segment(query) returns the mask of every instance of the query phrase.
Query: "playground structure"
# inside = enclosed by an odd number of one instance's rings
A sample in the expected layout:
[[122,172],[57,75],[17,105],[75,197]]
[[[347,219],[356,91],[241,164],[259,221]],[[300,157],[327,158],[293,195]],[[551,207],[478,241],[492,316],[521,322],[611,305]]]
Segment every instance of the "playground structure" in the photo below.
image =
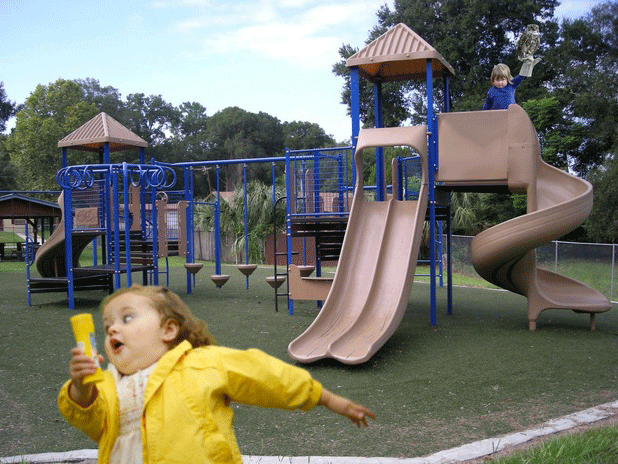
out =
[[[167,164],[152,160],[150,165],[144,163],[144,149],[147,143],[105,113],[101,113],[57,143],[63,150],[63,166],[55,176],[63,191],[58,200],[61,212],[61,221],[48,239],[37,250],[31,239],[27,239],[27,262],[28,304],[31,305],[31,293],[67,292],[69,308],[74,309],[75,291],[105,289],[112,291],[122,285],[122,274],[128,287],[132,284],[132,273],[142,272],[142,284],[158,284],[160,274],[165,274],[169,286],[169,268],[161,270],[158,259],[180,254],[186,258],[187,292],[191,292],[202,264],[194,262],[194,209],[197,204],[206,204],[213,207],[215,235],[215,273],[210,277],[217,287],[222,287],[231,276],[221,273],[220,224],[220,168],[225,165],[244,164],[245,205],[247,181],[246,168],[248,163],[271,163],[273,176],[273,205],[275,201],[275,163],[285,164],[286,160],[296,163],[316,162],[323,155],[320,149],[311,154],[282,157]],[[197,203],[193,197],[194,174],[204,167],[216,167],[217,184],[215,201]],[[99,154],[99,164],[67,166],[67,149],[90,151]],[[124,163],[110,164],[110,152],[138,148],[141,161],[137,164]],[[238,264],[239,271],[248,279],[256,265],[248,262],[247,211],[245,207],[245,262]],[[92,243],[92,265],[79,266],[79,256]],[[40,275],[35,277],[29,272],[33,264]],[[176,185],[179,175],[184,181],[181,189]],[[24,235],[29,236],[27,225]],[[340,154],[328,158],[341,158]]]
[[[384,344],[397,328],[405,311],[414,277],[423,223],[427,209],[430,223],[431,297],[432,324],[435,319],[435,221],[439,192],[456,191],[507,191],[528,194],[527,214],[490,228],[475,237],[472,248],[473,264],[480,275],[498,286],[527,297],[529,328],[534,331],[539,313],[550,308],[567,309],[590,314],[593,330],[595,313],[610,310],[610,301],[597,291],[577,281],[536,267],[534,249],[573,230],[587,218],[592,207],[592,187],[588,182],[552,167],[542,161],[538,137],[530,120],[521,107],[512,105],[506,110],[454,113],[433,114],[433,70],[445,78],[445,100],[448,104],[448,78],[453,70],[434,49],[403,24],[399,24],[347,60],[351,72],[353,113],[358,107],[358,73],[374,81],[377,128],[359,131],[355,155],[357,175],[355,192],[339,264],[323,308],[314,321],[288,348],[289,357],[301,362],[312,362],[324,358],[333,358],[348,364],[364,363]],[[422,160],[422,186],[417,200],[407,201],[399,194],[383,201],[386,192],[384,175],[377,179],[378,201],[371,203],[365,199],[362,178],[362,154],[365,149],[376,147],[376,172],[384,172],[384,160],[379,158],[381,147],[402,145],[415,148]],[[381,128],[380,82],[418,77],[423,70],[426,74],[428,118],[427,126],[400,128]],[[451,281],[449,272],[449,311]]]
[[[63,166],[56,177],[64,192],[59,201],[63,210],[63,223],[33,257],[28,251],[29,303],[31,291],[66,291],[72,309],[75,289],[119,288],[122,273],[130,286],[133,272],[142,271],[144,283],[159,283],[158,259],[176,253],[186,257],[187,290],[190,294],[200,267],[194,263],[193,210],[193,169],[210,165],[217,168],[217,198],[214,202],[215,236],[219,237],[219,168],[225,164],[267,162],[273,164],[286,162],[286,276],[289,313],[293,312],[293,299],[324,299],[323,307],[310,327],[288,346],[291,358],[304,363],[330,357],[351,365],[367,361],[388,339],[399,325],[410,296],[425,220],[429,221],[431,324],[436,325],[436,273],[443,262],[437,248],[437,220],[450,216],[448,201],[450,191],[491,191],[527,193],[527,214],[484,231],[473,240],[473,262],[479,274],[491,282],[527,297],[529,328],[534,331],[539,313],[550,308],[570,309],[590,314],[592,328],[595,314],[610,309],[609,301],[589,286],[536,267],[534,249],[569,232],[583,222],[592,208],[592,189],[589,183],[545,164],[540,157],[538,137],[526,113],[515,104],[507,110],[458,113],[448,112],[448,80],[455,72],[439,53],[403,24],[397,25],[348,60],[351,73],[353,147],[286,152],[286,157],[182,163],[144,162],[144,141],[103,113],[58,143],[63,150]],[[381,82],[426,78],[428,117],[426,126],[382,128]],[[410,147],[422,171],[416,189],[409,188],[403,170],[404,160],[395,159],[390,197],[385,174],[383,147]],[[359,76],[374,82],[376,128],[359,130]],[[316,277],[307,277],[307,256],[292,256],[292,236],[315,239]],[[66,148],[99,152],[99,165],[66,166]],[[366,187],[363,180],[363,151],[375,148],[376,187]],[[110,164],[109,151],[139,148],[140,163]],[[444,78],[445,112],[434,115],[433,79]],[[321,260],[339,259],[333,280],[320,275]],[[78,257],[91,241],[93,245],[93,267],[79,268]],[[221,274],[220,253],[217,248],[213,281],[221,287],[229,277]],[[35,262],[41,277],[40,281],[30,277],[29,266]],[[448,314],[452,311],[451,279],[448,271]],[[181,171],[185,183],[182,190],[172,190]],[[251,267],[246,254],[241,271],[248,277]],[[447,266],[450,270],[450,240],[447,240]],[[367,201],[366,189],[370,188],[376,201]],[[417,190],[414,199],[409,199],[410,190]],[[280,281],[275,265],[274,283]],[[354,164],[346,157],[354,151]],[[273,208],[277,204],[273,188]],[[176,221],[178,227],[165,227]],[[329,162],[336,168],[324,168]]]

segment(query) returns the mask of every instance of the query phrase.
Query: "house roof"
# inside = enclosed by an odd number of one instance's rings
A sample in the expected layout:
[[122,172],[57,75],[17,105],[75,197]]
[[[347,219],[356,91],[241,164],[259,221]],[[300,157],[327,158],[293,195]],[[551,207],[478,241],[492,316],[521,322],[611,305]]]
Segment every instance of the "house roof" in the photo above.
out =
[[12,193],[6,195],[0,196],[0,218],[25,218],[48,217],[61,217],[61,209],[58,204],[18,194]]
[[147,147],[148,143],[111,117],[104,112],[102,112],[68,135],[58,142],[58,148],[69,148],[79,150],[98,152],[103,147],[105,143],[109,143],[111,152],[143,147]]
[[427,60],[431,59],[433,77],[455,76],[454,68],[428,43],[406,25],[399,23],[366,46],[361,50],[346,60],[346,67],[359,67],[359,73],[369,80],[375,82],[384,82],[425,79]]

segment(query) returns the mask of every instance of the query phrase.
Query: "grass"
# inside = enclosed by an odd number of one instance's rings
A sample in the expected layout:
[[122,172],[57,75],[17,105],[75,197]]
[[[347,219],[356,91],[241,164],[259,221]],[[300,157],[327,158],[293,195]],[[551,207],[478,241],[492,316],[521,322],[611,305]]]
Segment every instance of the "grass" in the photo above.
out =
[[[594,261],[595,260],[571,259],[559,259],[556,269],[553,262],[543,265],[545,268],[575,279],[586,284],[591,286],[609,298],[612,291],[611,263]],[[616,293],[616,289],[614,289],[614,294]]]
[[496,464],[573,464],[577,463],[596,464],[615,464],[618,460],[618,426],[599,428],[592,428],[581,434],[565,436],[547,441],[542,445],[523,452],[516,452],[509,456],[499,458],[492,461]]
[[0,243],[7,243],[24,242],[25,240],[19,236],[19,235],[12,232],[10,232],[0,231]]
[[[527,331],[526,299],[508,292],[460,286],[454,289],[454,314],[446,317],[446,290],[438,289],[438,325],[429,325],[429,285],[415,282],[407,310],[397,332],[368,363],[349,367],[328,359],[305,366],[324,386],[373,408],[378,417],[368,430],[358,430],[347,421],[320,408],[308,413],[277,411],[234,405],[237,437],[244,455],[310,455],[414,457],[535,426],[547,420],[618,399],[618,313],[615,309],[597,316],[597,332],[589,332],[587,316],[567,311],[546,311],[540,316],[537,332]],[[97,445],[65,423],[55,408],[57,392],[67,378],[69,351],[73,343],[66,298],[63,294],[33,294],[33,306],[27,307],[25,273],[21,272],[1,272],[0,283],[7,291],[0,293],[0,324],[3,328],[0,350],[0,456],[93,448]],[[223,271],[232,277],[222,289],[215,288],[208,278],[215,271],[209,262],[198,275],[197,287],[187,296],[185,270],[173,258],[169,284],[210,327],[220,344],[242,349],[254,346],[287,361],[287,345],[317,317],[316,302],[296,302],[294,317],[285,312],[282,298],[278,314],[274,310],[274,292],[264,280],[273,270],[261,265],[250,278],[250,289],[235,266],[223,266]],[[104,292],[77,293],[76,309],[94,313],[99,343],[103,343],[101,321],[96,312]]]

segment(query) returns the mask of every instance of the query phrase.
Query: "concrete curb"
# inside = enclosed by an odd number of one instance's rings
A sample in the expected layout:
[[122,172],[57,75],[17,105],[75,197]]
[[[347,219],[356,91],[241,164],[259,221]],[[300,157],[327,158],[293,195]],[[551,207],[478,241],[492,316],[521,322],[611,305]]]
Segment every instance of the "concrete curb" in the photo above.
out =
[[[618,414],[618,400],[548,421],[539,428],[511,434],[500,437],[482,440],[420,458],[394,458],[382,457],[378,458],[346,457],[321,457],[309,456],[295,457],[273,456],[243,456],[243,464],[452,464],[479,458],[493,454],[511,446],[522,444],[539,437],[543,437],[584,425],[588,425],[595,422]],[[98,451],[89,449],[55,453],[48,453],[0,458],[0,464],[11,464],[34,463],[38,464],[59,463],[78,463],[95,464]]]

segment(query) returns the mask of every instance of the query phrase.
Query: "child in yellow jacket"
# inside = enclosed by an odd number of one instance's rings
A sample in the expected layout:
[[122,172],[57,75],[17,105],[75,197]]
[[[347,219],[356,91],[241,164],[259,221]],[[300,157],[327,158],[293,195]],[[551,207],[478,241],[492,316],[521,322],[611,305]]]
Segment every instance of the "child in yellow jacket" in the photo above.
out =
[[205,323],[194,317],[189,309],[175,293],[163,287],[135,286],[115,292],[101,302],[105,332],[105,350],[109,360],[109,369],[104,372],[104,380],[93,385],[83,383],[84,377],[95,372],[97,363],[77,348],[72,349],[69,367],[71,379],[61,389],[58,400],[60,410],[67,420],[99,444],[98,463],[151,463],[174,462],[241,464],[242,460],[233,429],[232,401],[264,407],[308,410],[318,404],[346,417],[359,426],[368,426],[367,419],[376,417],[366,408],[325,389],[305,371],[254,349],[244,351],[216,346]]

